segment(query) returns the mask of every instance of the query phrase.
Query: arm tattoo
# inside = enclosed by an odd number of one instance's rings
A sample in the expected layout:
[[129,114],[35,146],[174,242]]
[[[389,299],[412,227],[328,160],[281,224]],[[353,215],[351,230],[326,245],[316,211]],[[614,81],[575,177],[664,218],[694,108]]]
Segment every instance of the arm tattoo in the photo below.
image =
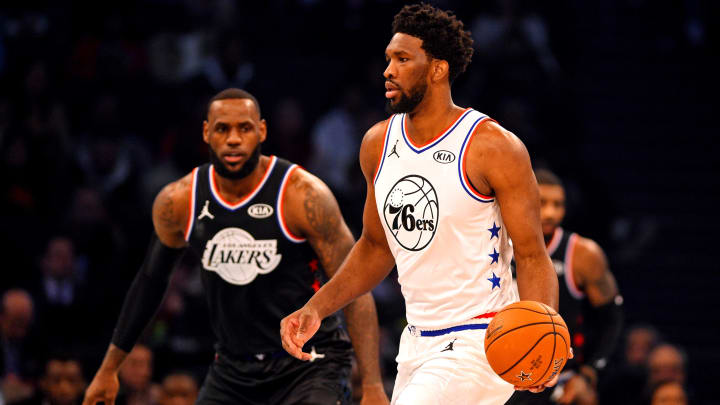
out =
[[333,215],[332,208],[328,201],[322,198],[316,190],[310,185],[306,183],[305,192],[304,206],[307,220],[313,229],[321,236],[323,240],[328,241],[332,240],[337,233],[338,219]]
[[333,273],[337,268],[352,245],[352,240],[345,249],[342,245],[345,241],[341,231],[342,220],[338,211],[334,205],[332,199],[318,191],[310,182],[301,180],[297,182],[297,187],[303,191],[304,195],[303,205],[306,218],[313,231],[317,236],[315,243],[313,243],[315,250],[321,261],[326,271]]
[[174,202],[170,194],[176,189],[177,185],[172,185],[165,191],[163,191],[158,202],[158,218],[163,227],[176,228],[181,225],[181,221],[179,221],[175,212]]
[[594,286],[604,299],[611,300],[617,293],[615,283],[613,278],[609,271],[606,269],[600,277],[593,281]]

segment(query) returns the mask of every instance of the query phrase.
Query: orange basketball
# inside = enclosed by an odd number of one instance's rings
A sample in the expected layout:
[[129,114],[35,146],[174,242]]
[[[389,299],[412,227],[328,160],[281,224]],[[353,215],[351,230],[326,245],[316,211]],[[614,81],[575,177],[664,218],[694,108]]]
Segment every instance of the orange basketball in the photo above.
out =
[[498,312],[487,328],[484,344],[488,361],[494,371],[506,381],[516,386],[526,387],[540,385],[555,377],[566,364],[570,350],[570,337],[566,324],[559,314],[547,305],[533,301],[520,301],[507,306]]

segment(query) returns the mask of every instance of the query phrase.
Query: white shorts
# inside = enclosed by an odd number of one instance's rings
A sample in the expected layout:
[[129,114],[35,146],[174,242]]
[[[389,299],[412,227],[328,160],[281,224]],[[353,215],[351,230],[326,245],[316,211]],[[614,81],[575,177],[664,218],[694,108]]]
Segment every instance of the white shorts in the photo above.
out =
[[[392,397],[392,405],[436,405],[440,404],[465,405],[503,405],[514,392],[513,386],[500,378],[491,368],[486,359],[484,348],[485,329],[477,329],[454,331],[436,336],[421,336],[421,330],[408,325],[402,334],[397,358],[398,370]],[[488,323],[486,321],[474,320],[463,324],[479,325]]]

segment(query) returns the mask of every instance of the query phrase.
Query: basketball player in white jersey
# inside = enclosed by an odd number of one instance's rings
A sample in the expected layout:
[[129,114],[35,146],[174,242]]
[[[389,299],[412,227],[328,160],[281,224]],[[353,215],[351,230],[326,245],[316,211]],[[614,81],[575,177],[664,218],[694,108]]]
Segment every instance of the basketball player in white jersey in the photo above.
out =
[[[406,6],[394,17],[392,38],[385,52],[388,64],[384,73],[388,108],[394,115],[370,128],[363,140],[359,158],[367,183],[363,233],[336,275],[299,310],[281,321],[282,346],[293,356],[309,361],[311,355],[302,351],[304,343],[314,334],[322,320],[378,284],[396,264],[406,305],[408,326],[402,335],[398,357],[398,372],[392,398],[392,404],[504,404],[513,392],[513,386],[500,379],[491,369],[484,354],[485,329],[496,311],[517,300],[509,267],[514,248],[520,299],[540,301],[557,309],[558,281],[546,251],[540,225],[538,190],[527,151],[519,139],[479,111],[454,105],[451,95],[451,83],[467,67],[473,53],[471,36],[453,15],[426,4]],[[539,392],[546,387],[539,382],[530,391]]]

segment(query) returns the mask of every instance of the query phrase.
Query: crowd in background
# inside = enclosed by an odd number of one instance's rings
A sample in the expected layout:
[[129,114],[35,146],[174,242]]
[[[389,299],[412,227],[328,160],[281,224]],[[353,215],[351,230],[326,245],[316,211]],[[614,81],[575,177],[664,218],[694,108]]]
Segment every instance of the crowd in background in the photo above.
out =
[[[0,245],[2,249],[0,333],[0,404],[77,403],[107,347],[125,292],[142,260],[151,231],[150,206],[160,188],[207,161],[207,148],[200,133],[209,97],[226,87],[242,87],[257,96],[269,129],[262,153],[275,154],[303,165],[327,182],[337,197],[346,220],[356,237],[360,233],[365,184],[356,156],[365,129],[385,118],[383,92],[384,48],[389,38],[391,17],[399,8],[400,2],[350,0],[337,3],[312,0],[255,2],[155,0],[123,3],[117,11],[101,11],[102,5],[72,3],[19,10],[0,8]],[[535,163],[572,176],[567,188],[576,227],[601,241],[611,241],[606,225],[609,213],[596,210],[574,171],[579,165],[577,127],[570,81],[575,43],[554,13],[563,4],[544,7],[506,0],[480,5],[456,1],[436,1],[436,5],[454,9],[464,20],[475,41],[475,60],[454,85],[455,104],[474,107],[490,115],[525,141]],[[121,369],[121,402],[135,405],[192,403],[215,351],[196,259],[187,254],[173,275],[163,306]],[[688,390],[688,357],[680,347],[664,342],[655,327],[630,328],[615,360],[601,380],[601,394],[633,393],[638,403],[652,399],[651,388]],[[381,327],[382,367],[389,389],[394,378],[398,336],[405,324],[403,301],[394,273],[374,290]],[[685,33],[689,42],[702,41],[703,25],[690,18]],[[566,128],[558,131],[557,116],[561,115]],[[593,215],[585,224],[578,218]]]

